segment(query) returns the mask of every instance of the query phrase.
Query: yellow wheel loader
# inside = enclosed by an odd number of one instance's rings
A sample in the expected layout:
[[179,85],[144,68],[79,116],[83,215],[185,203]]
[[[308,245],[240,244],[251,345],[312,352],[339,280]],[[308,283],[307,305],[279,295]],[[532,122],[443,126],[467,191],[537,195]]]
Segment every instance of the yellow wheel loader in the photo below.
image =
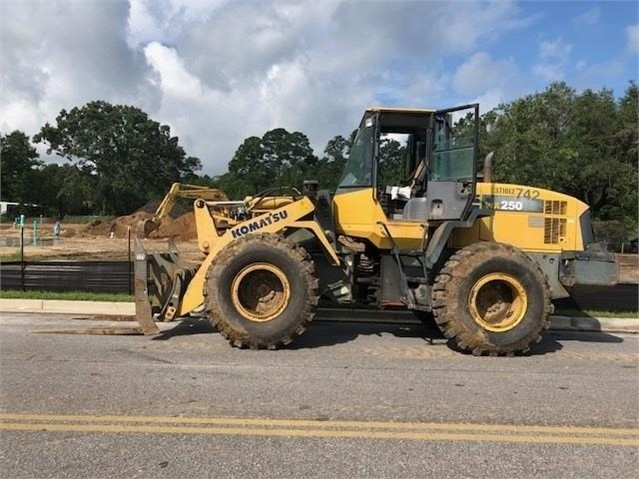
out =
[[[316,182],[306,181],[303,190],[271,191],[243,201],[219,202],[198,198],[194,203],[199,248],[207,257],[195,268],[182,262],[175,249],[159,254],[148,254],[138,245],[136,256],[136,303],[138,320],[147,334],[159,333],[156,322],[194,314],[206,314],[213,325],[236,347],[276,349],[303,333],[313,317],[321,297],[341,304],[412,310],[421,319],[433,318],[441,330],[459,349],[478,355],[510,355],[527,351],[549,325],[553,299],[567,297],[575,284],[616,284],[619,270],[614,256],[593,243],[588,206],[573,197],[539,188],[492,182],[492,154],[485,159],[483,173],[478,171],[479,108],[476,104],[444,110],[373,108],[366,110],[354,140],[341,180],[335,192],[319,190]],[[405,146],[400,180],[397,166],[384,157],[384,144],[392,139]]]

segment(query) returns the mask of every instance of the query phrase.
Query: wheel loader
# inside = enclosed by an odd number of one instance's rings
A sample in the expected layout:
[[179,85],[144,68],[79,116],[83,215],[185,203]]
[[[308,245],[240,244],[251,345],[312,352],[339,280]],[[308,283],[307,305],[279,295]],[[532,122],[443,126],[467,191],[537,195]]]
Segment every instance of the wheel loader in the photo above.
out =
[[[616,258],[593,241],[588,205],[570,196],[536,187],[492,182],[492,153],[485,158],[482,172],[478,166],[479,106],[474,104],[443,110],[387,108],[369,108],[364,113],[336,191],[323,191],[315,181],[305,181],[302,191],[291,188],[268,191],[241,201],[211,201],[201,197],[193,201],[199,248],[206,256],[197,267],[183,262],[174,246],[164,253],[146,253],[139,242],[136,249],[135,282],[137,318],[146,334],[160,333],[156,322],[203,313],[232,346],[255,349],[274,349],[288,344],[303,333],[313,318],[321,298],[343,305],[410,310],[419,318],[433,321],[458,349],[478,355],[511,355],[526,352],[548,328],[553,299],[568,297],[575,285],[615,285],[618,277]],[[401,172],[396,165],[392,175],[382,146],[391,139],[404,145]]]

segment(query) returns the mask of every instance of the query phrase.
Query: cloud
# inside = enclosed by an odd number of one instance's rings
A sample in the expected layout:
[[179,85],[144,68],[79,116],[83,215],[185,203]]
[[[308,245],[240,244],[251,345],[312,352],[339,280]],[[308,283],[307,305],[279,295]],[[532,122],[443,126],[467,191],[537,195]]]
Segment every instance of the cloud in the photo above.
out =
[[508,32],[529,27],[535,18],[524,16],[515,2],[431,2],[287,1],[197,2],[186,0],[116,0],[105,2],[2,2],[1,63],[3,90],[0,99],[0,126],[3,132],[19,128],[32,135],[46,122],[53,122],[58,112],[97,99],[140,107],[156,120],[169,125],[189,154],[201,157],[206,174],[223,173],[236,148],[246,138],[279,127],[305,132],[319,155],[329,139],[338,134],[347,135],[357,125],[365,107],[374,104],[445,108],[459,99],[450,86],[453,81],[462,94],[476,97],[495,91],[492,69],[508,72],[509,61],[488,57],[479,86],[472,88],[463,68],[456,75],[444,58],[453,58],[453,66],[466,54],[481,65],[475,53],[498,43]]
[[560,38],[558,38],[553,41],[542,41],[538,50],[538,62],[533,68],[533,72],[547,82],[561,80],[564,76],[564,70],[573,46],[566,43]]
[[[460,54],[474,48],[480,40],[499,34],[495,21],[501,24],[500,31],[521,27],[515,22],[516,11],[510,2],[498,2],[483,9],[475,4],[461,4],[454,8],[442,3],[373,2],[363,10],[359,2],[274,3],[220,2],[186,29],[181,27],[181,16],[169,12],[149,26],[130,28],[140,39],[145,29],[164,38],[163,43],[150,44],[144,49],[149,64],[162,79],[158,85],[163,93],[162,107],[157,111],[158,120],[169,122],[182,141],[215,173],[222,172],[240,142],[250,135],[262,135],[271,128],[280,127],[305,132],[320,155],[327,141],[336,134],[348,134],[357,124],[364,108],[372,104],[390,104],[412,106],[431,106],[442,101],[450,75],[438,64],[442,48]],[[142,40],[129,40],[131,44],[143,44]],[[464,31],[462,38],[453,31]],[[172,81],[177,76],[183,80]]]
[[486,91],[504,87],[513,76],[515,69],[514,61],[512,59],[500,60],[493,60],[490,54],[486,52],[477,52],[457,68],[453,80],[453,85],[458,93],[463,96],[476,95]]
[[639,24],[629,25],[631,26],[626,27],[625,31],[626,35],[626,49],[630,52],[634,54],[639,54]]
[[601,11],[599,6],[596,6],[572,18],[573,25],[579,28],[586,27],[590,27],[596,25],[599,21],[601,17]]
[[193,24],[206,21],[218,9],[224,6],[228,0],[211,0],[203,1],[181,0],[130,0],[127,41],[131,48],[142,48],[151,42],[156,41],[167,44],[171,44],[187,29]]
[[158,100],[157,92],[148,87],[147,78],[150,72],[140,54],[128,48],[125,39],[128,4],[121,2],[18,2],[3,3],[4,19],[0,30],[2,50],[0,65],[3,81],[0,108],[2,112],[1,127],[3,131],[20,128],[33,135],[47,121],[51,122],[62,108],[69,109],[95,99],[107,99],[113,102],[132,103],[149,110]]
[[582,60],[577,63],[576,68],[577,72],[573,81],[575,86],[579,88],[589,88],[593,85],[599,84],[604,85],[612,78],[617,78],[622,79],[626,72],[624,62],[620,59],[611,59],[601,63],[589,63]]

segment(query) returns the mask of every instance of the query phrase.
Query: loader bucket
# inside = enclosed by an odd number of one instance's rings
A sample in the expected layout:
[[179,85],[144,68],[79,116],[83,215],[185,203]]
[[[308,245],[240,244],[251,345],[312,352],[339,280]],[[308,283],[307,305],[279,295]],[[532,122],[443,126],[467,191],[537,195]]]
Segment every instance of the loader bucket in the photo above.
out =
[[143,239],[148,238],[150,234],[157,230],[159,226],[158,222],[153,219],[155,218],[150,218],[148,219],[140,220],[136,226],[136,230],[137,238]]

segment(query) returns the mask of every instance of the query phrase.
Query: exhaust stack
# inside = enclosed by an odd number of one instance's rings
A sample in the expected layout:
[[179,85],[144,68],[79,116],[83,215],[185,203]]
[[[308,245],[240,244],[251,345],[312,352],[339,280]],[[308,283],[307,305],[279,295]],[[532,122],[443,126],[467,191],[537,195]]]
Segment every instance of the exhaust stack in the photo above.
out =
[[493,163],[494,151],[490,151],[486,156],[484,160],[483,177],[483,183],[492,183],[493,179]]

